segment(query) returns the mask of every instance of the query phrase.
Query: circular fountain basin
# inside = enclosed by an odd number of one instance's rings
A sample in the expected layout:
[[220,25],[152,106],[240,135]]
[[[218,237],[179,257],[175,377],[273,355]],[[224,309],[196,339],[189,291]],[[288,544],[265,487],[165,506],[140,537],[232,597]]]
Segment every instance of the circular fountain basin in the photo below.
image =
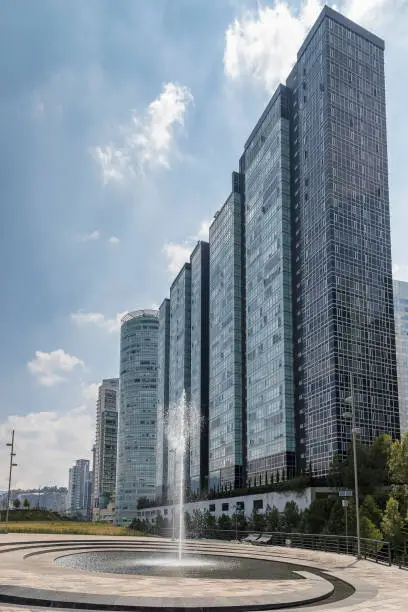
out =
[[285,563],[242,557],[201,554],[184,554],[181,560],[173,553],[158,552],[140,553],[133,551],[97,551],[72,554],[57,558],[56,563],[61,566],[92,572],[103,572],[119,574],[130,574],[152,576],[196,578],[271,580],[286,580],[303,579],[293,571],[300,568]]

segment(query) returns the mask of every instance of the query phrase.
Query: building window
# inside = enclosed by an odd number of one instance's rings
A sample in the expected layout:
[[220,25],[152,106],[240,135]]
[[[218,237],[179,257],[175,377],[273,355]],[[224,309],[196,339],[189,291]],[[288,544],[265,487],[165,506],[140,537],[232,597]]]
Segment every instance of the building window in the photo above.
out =
[[263,509],[263,499],[258,499],[253,501],[253,508],[255,511]]

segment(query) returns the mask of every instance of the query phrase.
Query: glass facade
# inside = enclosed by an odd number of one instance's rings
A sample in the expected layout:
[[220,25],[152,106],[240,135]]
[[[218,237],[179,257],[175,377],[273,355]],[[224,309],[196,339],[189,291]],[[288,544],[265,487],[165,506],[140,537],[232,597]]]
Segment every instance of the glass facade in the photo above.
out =
[[[186,406],[190,407],[191,393],[191,264],[187,262],[180,271],[170,288],[170,343],[169,376],[169,413],[170,429],[172,425],[172,413],[176,406],[180,404],[185,392]],[[168,453],[168,486],[173,489],[174,461],[174,456],[170,447]],[[185,474],[189,474],[189,451],[186,458]]]
[[264,483],[277,475],[286,477],[295,474],[295,429],[293,391],[293,377],[291,283],[291,211],[290,166],[290,113],[291,91],[280,85],[246,144],[240,168],[245,177],[246,317],[246,383],[247,405],[247,478],[250,483]]
[[120,353],[120,390],[116,493],[116,519],[119,525],[136,517],[137,504],[139,497],[153,498],[155,494],[156,476],[156,430],[157,408],[158,340],[159,319],[158,312],[154,310],[142,310],[129,313],[122,318]]
[[208,422],[209,378],[208,363],[209,355],[209,246],[207,242],[199,241],[190,258],[191,270],[191,396],[190,419],[190,489],[195,492],[207,488],[208,484]]
[[245,341],[244,278],[244,222],[243,199],[243,176],[233,172],[233,191],[215,218],[210,228],[210,375],[209,410],[209,489],[242,485],[245,440],[244,395],[244,345]]
[[115,494],[117,449],[118,417],[119,379],[114,378],[112,379],[104,379],[99,387],[98,392],[96,419],[96,437],[93,476],[93,501],[94,517],[96,521],[99,516],[98,509],[105,509],[109,502],[113,500]]
[[163,301],[159,309],[158,354],[158,391],[157,414],[157,435],[156,458],[156,494],[160,497],[165,495],[167,491],[167,456],[168,450],[167,446],[166,425],[168,416],[169,396],[169,360],[170,338],[170,300],[166,298]]
[[388,432],[394,437],[399,435],[399,425],[391,266],[383,43],[378,38],[326,7],[300,49],[297,62],[287,82],[293,93],[292,123],[293,257],[293,296],[295,343],[295,390],[300,468],[310,468],[315,476],[326,475],[334,456],[346,453],[351,434],[349,425],[342,417],[345,398],[350,394],[350,373],[354,379],[357,424],[363,441],[370,442],[380,432]]
[[394,304],[395,320],[396,342],[398,385],[400,419],[401,433],[408,431],[408,282],[394,280]]

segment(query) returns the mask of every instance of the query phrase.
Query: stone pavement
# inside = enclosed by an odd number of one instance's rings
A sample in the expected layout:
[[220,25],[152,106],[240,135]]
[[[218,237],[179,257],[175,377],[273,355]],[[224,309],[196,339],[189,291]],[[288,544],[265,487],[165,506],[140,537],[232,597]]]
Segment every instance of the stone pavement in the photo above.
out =
[[[89,593],[108,602],[114,602],[113,593],[118,604],[130,596],[145,597],[146,604],[159,597],[164,606],[181,599],[198,604],[202,597],[210,606],[213,601],[218,605],[223,600],[228,605],[244,601],[253,605],[266,602],[267,598],[274,603],[308,598],[312,593],[322,593],[329,583],[324,580],[273,580],[228,580],[185,578],[169,578],[153,576],[130,576],[103,573],[97,574],[56,566],[53,560],[62,554],[73,554],[74,549],[62,553],[58,548],[60,541],[72,548],[97,549],[137,547],[137,551],[151,551],[161,549],[170,549],[174,546],[170,541],[154,538],[131,538],[18,534],[0,534],[0,584],[17,588],[62,591],[75,595]],[[322,601],[316,605],[316,611],[341,612],[408,612],[408,571],[364,561],[357,561],[349,556],[306,550],[265,546],[261,547],[227,542],[193,541],[185,543],[190,552],[246,557],[286,562],[308,568],[315,568],[350,584],[356,589],[355,593],[346,599],[332,603]],[[23,607],[0,603],[0,612],[15,612],[25,610],[46,610],[32,605]],[[311,612],[309,607],[295,607],[298,612]]]

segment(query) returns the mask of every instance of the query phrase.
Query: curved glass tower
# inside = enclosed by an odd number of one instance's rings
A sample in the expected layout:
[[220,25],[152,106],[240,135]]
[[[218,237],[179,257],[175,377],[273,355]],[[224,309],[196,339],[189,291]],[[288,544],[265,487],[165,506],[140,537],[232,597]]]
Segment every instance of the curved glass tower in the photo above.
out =
[[120,387],[117,471],[116,488],[116,520],[120,525],[129,522],[136,516],[137,504],[139,497],[155,497],[156,457],[157,380],[158,370],[158,331],[159,325],[158,312],[154,310],[139,310],[127,314],[122,318],[120,353]]

